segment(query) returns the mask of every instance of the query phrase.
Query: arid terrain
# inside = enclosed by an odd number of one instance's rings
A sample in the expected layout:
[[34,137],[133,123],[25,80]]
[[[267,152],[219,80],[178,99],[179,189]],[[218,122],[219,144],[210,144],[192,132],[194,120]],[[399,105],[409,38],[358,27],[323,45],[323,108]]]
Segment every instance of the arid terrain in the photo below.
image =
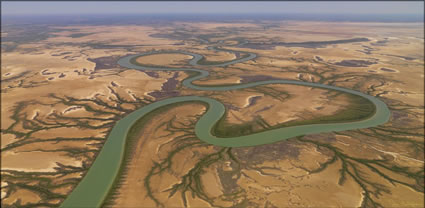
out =
[[[169,51],[186,51],[204,55],[203,65],[195,67],[211,72],[208,77],[193,83],[200,85],[226,85],[276,79],[300,80],[353,89],[378,98],[388,106],[391,112],[390,120],[385,124],[370,128],[301,136],[270,144],[248,147],[220,147],[205,143],[196,137],[193,126],[208,107],[203,103],[191,102],[171,105],[152,112],[132,127],[124,166],[104,205],[108,207],[162,207],[424,207],[424,42],[423,23],[264,21],[221,22],[171,21],[167,24],[111,25],[63,25],[1,26],[1,207],[58,207],[87,173],[115,123],[133,111],[156,101],[178,96],[195,95],[215,98],[226,106],[225,117],[218,123],[213,133],[221,138],[255,133],[286,126],[308,124],[323,121],[341,122],[355,120],[359,116],[353,109],[364,108],[363,101],[351,95],[335,91],[296,85],[273,84],[228,91],[198,91],[182,85],[182,81],[192,75],[182,71],[146,71],[123,68],[116,62],[125,55],[162,50],[166,52],[137,58],[137,62],[144,65],[183,68],[194,68],[187,63],[193,57]],[[222,67],[207,65],[245,57],[246,51],[258,54],[255,59]],[[210,50],[209,46],[219,47],[229,52]]]

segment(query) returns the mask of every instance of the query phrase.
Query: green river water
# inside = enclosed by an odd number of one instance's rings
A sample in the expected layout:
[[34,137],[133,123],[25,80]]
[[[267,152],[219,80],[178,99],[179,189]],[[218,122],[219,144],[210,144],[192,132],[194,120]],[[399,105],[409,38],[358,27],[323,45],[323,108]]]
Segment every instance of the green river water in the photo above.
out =
[[[170,98],[152,103],[137,110],[131,113],[116,123],[109,135],[102,149],[96,159],[83,179],[62,204],[61,207],[100,207],[105,199],[118,175],[123,159],[125,150],[127,134],[132,125],[143,116],[156,109],[174,103],[190,101],[198,101],[206,103],[209,106],[207,112],[200,118],[195,127],[195,132],[198,138],[207,143],[219,146],[228,147],[240,147],[267,144],[302,135],[336,131],[340,131],[372,127],[385,123],[389,120],[390,112],[385,103],[373,96],[349,89],[321,84],[291,80],[273,80],[231,85],[229,86],[205,86],[193,85],[192,82],[203,78],[209,75],[208,71],[194,68],[176,68],[154,67],[139,65],[134,62],[135,58],[142,56],[160,53],[182,53],[193,57],[188,64],[195,66],[199,66],[198,62],[204,57],[201,55],[184,51],[157,51],[140,54],[130,55],[122,58],[117,62],[120,66],[131,69],[144,70],[177,71],[187,71],[198,72],[197,75],[184,80],[182,85],[194,89],[208,91],[218,91],[233,90],[269,84],[285,84],[300,85],[319,88],[335,90],[359,96],[365,98],[374,104],[376,108],[375,114],[363,120],[343,123],[320,124],[316,124],[286,127],[248,135],[230,138],[217,138],[211,133],[215,123],[224,115],[225,111],[224,105],[213,98],[194,96],[185,96]],[[217,64],[207,65],[210,66],[225,66],[250,60],[256,58],[256,54],[248,52],[249,56],[242,58]],[[223,50],[225,49],[209,48],[215,50]]]

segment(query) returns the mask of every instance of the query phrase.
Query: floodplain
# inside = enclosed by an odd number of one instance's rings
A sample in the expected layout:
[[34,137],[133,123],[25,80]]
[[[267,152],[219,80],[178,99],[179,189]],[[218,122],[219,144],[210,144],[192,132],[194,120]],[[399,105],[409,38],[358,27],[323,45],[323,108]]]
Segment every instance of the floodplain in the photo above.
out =
[[[209,75],[191,83],[200,86],[226,86],[280,79],[314,83],[350,89],[377,98],[386,104],[390,112],[389,122],[373,127],[298,136],[273,143],[247,147],[223,147],[206,143],[198,138],[195,131],[196,124],[209,107],[201,102],[183,102],[162,107],[141,118],[129,130],[123,163],[118,176],[103,203],[104,207],[134,207],[143,204],[149,207],[335,207],[423,207],[424,203],[424,46],[423,23],[328,22],[263,20],[259,21],[223,22],[171,21],[165,24],[115,25],[36,25],[32,27],[2,26],[1,115],[1,205],[7,207],[58,207],[72,193],[90,169],[116,123],[131,113],[153,103],[180,96],[201,96],[217,100],[225,106],[224,116],[214,127],[212,134],[225,139],[293,126],[322,123],[339,123],[368,119],[377,110],[366,99],[332,90],[298,85],[270,84],[234,90],[216,91],[203,91],[184,86],[183,81],[197,74],[189,71],[139,70],[123,67],[117,63],[123,56],[157,51],[165,52],[137,58],[136,63],[154,67],[195,68],[207,71]],[[193,56],[168,51],[184,51],[203,55],[196,67],[188,63]],[[255,58],[223,66],[216,65],[248,57],[249,53],[257,54]]]

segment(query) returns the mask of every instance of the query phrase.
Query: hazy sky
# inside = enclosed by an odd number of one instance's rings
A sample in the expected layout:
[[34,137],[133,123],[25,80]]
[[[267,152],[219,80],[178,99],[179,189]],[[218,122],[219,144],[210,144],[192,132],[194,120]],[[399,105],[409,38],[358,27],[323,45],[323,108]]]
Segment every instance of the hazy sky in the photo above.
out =
[[98,1],[94,2],[36,2],[32,1],[28,2],[8,2],[2,1],[2,14],[104,14],[108,13],[113,14],[146,14],[153,13],[157,14],[170,13],[225,13],[229,14],[258,13],[296,13],[339,14],[417,14],[423,14],[424,2],[397,2],[393,1],[387,2],[317,2],[310,1],[302,2],[102,2]]

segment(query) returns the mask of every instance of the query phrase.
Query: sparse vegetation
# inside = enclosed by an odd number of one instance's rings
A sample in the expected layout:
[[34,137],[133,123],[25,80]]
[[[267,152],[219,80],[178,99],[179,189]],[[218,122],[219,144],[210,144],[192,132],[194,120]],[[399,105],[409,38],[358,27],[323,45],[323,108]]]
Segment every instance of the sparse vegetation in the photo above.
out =
[[[140,203],[160,207],[182,206],[241,207],[327,206],[362,207],[422,207],[424,190],[423,158],[424,154],[423,55],[423,25],[381,23],[367,24],[332,23],[333,30],[329,31],[330,23],[318,22],[248,22],[238,23],[208,22],[201,23],[131,25],[126,32],[115,30],[125,26],[103,26],[60,28],[49,25],[10,25],[2,28],[2,148],[1,184],[2,188],[2,207],[58,207],[87,173],[115,122],[137,109],[157,100],[148,93],[162,90],[161,86],[175,75],[161,70],[156,76],[148,76],[143,72],[125,69],[114,64],[118,57],[157,49],[166,51],[177,50],[206,54],[199,64],[212,65],[227,62],[224,56],[218,56],[217,61],[207,60],[213,52],[205,47],[210,46],[240,50],[239,58],[248,57],[243,51],[255,52],[259,56],[255,60],[224,67],[198,66],[210,72],[210,76],[195,83],[202,86],[228,86],[239,84],[232,80],[252,81],[258,79],[288,79],[332,85],[356,90],[377,97],[386,103],[392,112],[389,123],[371,128],[303,136],[271,144],[252,147],[225,148],[212,146],[199,140],[194,133],[194,126],[201,115],[193,114],[205,106],[198,103],[180,103],[159,109],[141,119],[130,129],[124,166],[104,206],[114,208],[127,184],[139,185],[140,190],[132,198],[139,199]],[[294,98],[290,88],[283,90],[275,86],[261,86],[229,92],[209,91],[196,91],[178,84],[180,94],[212,97],[226,104],[226,114],[217,124],[213,133],[220,137],[230,137],[297,125],[363,120],[375,112],[374,106],[360,97],[334,93],[325,94],[323,100],[333,100],[346,95],[350,105],[341,106],[335,115],[315,116],[321,110],[313,109],[299,113],[299,120],[287,121],[278,116],[255,116],[270,111],[272,105],[279,106]],[[138,153],[137,164],[147,164],[140,169],[142,177],[130,180],[127,176]],[[345,60],[373,60],[373,65],[363,64],[359,67],[334,66]],[[250,97],[261,97],[254,106],[261,105],[263,111],[249,110],[243,103]],[[197,76],[198,72],[185,71],[174,78],[180,83],[185,79]],[[306,101],[297,104],[307,109],[311,105]],[[270,119],[283,119],[279,124],[271,124]],[[87,37],[92,34],[97,35],[97,42]],[[13,165],[4,162],[11,158],[15,161]],[[314,96],[314,91],[299,91]],[[136,146],[142,139],[149,142]],[[29,158],[43,162],[27,162]],[[174,96],[166,94],[161,100]],[[156,117],[168,118],[159,122]],[[40,159],[36,154],[47,154]],[[79,42],[69,42],[77,37]],[[316,41],[314,34],[321,35]],[[333,106],[331,102],[322,105]]]

